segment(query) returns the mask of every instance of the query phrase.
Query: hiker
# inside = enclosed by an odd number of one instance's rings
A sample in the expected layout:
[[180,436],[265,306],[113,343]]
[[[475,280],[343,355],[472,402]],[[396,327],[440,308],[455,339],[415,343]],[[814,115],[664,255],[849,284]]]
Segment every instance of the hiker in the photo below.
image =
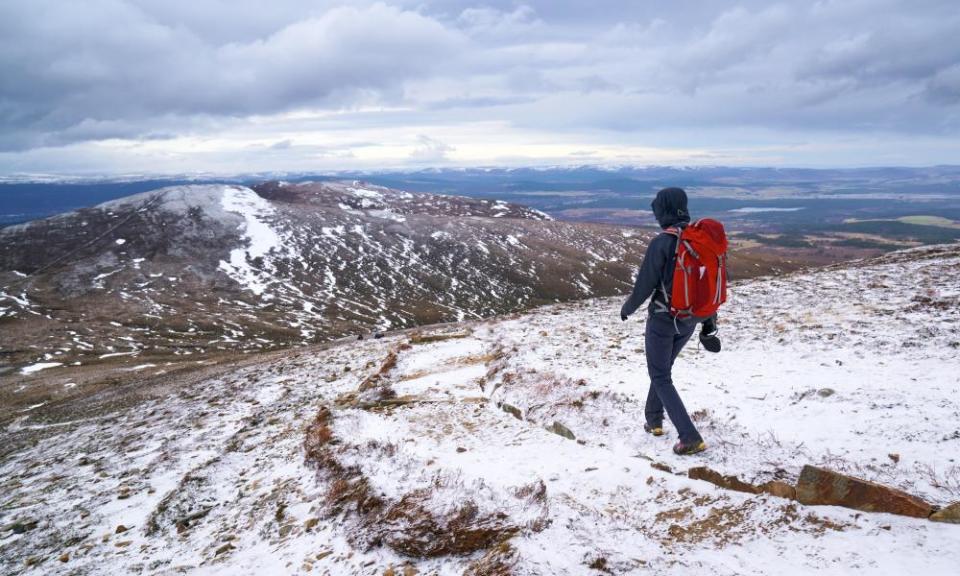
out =
[[[673,383],[671,375],[672,366],[678,354],[691,337],[697,325],[701,322],[700,342],[710,351],[719,352],[720,341],[717,335],[715,306],[711,307],[712,313],[706,318],[679,313],[671,307],[675,262],[677,258],[680,236],[690,223],[687,194],[682,188],[671,187],[660,190],[651,204],[655,216],[663,231],[650,242],[638,273],[632,293],[621,308],[621,320],[626,321],[647,299],[651,297],[645,331],[645,353],[650,382],[650,386],[646,402],[644,431],[655,436],[663,435],[664,409],[678,432],[679,440],[672,449],[678,455],[694,454],[706,450],[706,445],[688,413]],[[725,298],[725,260],[726,240],[719,222],[709,221],[718,227],[723,240],[723,250],[718,259],[723,283],[723,294],[719,280],[714,280],[717,286],[714,303],[717,307]]]

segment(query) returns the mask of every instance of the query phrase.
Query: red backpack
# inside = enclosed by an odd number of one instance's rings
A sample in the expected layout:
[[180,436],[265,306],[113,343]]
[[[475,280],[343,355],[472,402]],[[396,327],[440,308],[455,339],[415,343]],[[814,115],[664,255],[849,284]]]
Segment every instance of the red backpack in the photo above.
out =
[[694,318],[701,320],[708,318],[717,312],[719,306],[726,301],[727,276],[726,267],[728,243],[723,225],[718,221],[711,219],[701,219],[683,228],[671,227],[665,231],[678,237],[674,266],[672,292],[668,303],[671,316],[680,319]]

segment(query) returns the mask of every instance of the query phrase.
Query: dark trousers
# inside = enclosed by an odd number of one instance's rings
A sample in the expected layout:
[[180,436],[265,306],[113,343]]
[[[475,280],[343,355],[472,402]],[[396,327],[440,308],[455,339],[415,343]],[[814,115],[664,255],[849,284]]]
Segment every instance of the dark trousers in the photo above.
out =
[[649,315],[646,323],[645,336],[645,351],[650,383],[645,409],[646,422],[652,426],[663,425],[664,409],[677,430],[680,440],[685,443],[696,442],[702,440],[673,384],[671,374],[674,361],[683,347],[691,337],[697,325],[696,323],[674,323],[673,318],[663,312]]

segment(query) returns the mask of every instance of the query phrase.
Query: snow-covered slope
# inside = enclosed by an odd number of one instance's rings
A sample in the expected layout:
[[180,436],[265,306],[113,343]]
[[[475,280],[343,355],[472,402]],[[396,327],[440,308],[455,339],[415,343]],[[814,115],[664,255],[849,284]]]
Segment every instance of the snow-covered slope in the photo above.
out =
[[49,219],[3,229],[0,236],[0,347],[11,353],[0,360],[18,370],[41,361],[88,365],[106,355],[178,357],[291,346],[400,327],[489,316],[551,302],[622,292],[629,287],[631,273],[648,234],[619,228],[554,222],[540,212],[512,204],[459,197],[409,193],[352,182],[301,184],[267,183],[254,189],[238,186],[181,186],[140,194]]
[[803,464],[817,464],[908,490],[939,506],[960,500],[960,349],[960,245],[899,252],[876,261],[777,279],[735,283],[720,322],[725,351],[713,356],[691,343],[677,361],[675,380],[711,449],[687,460],[670,454],[674,431],[659,439],[642,433],[642,403],[646,390],[641,318],[620,323],[618,298],[548,306],[531,313],[367,340],[249,357],[242,363],[175,379],[159,376],[127,390],[92,396],[83,402],[39,407],[8,425],[2,434],[0,545],[3,572],[33,574],[143,573],[266,574],[874,574],[954,574],[960,562],[960,526],[831,507],[806,507],[787,499],[728,491],[685,477],[687,468],[701,464],[752,482],[795,479]]

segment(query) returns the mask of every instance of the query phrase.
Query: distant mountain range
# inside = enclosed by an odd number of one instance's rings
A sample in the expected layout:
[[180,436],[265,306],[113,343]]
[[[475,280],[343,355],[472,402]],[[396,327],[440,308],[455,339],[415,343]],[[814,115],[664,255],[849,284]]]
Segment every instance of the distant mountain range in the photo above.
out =
[[[582,166],[542,168],[455,168],[403,171],[349,172],[330,174],[298,173],[275,173],[226,176],[202,175],[173,175],[162,177],[132,174],[110,177],[64,177],[41,175],[0,176],[0,226],[36,219],[167,186],[209,183],[251,185],[275,178],[290,182],[337,180],[362,180],[387,187],[422,192],[460,195],[522,203],[566,219],[631,220],[626,215],[610,216],[609,210],[646,209],[657,188],[673,185],[686,187],[697,198],[700,210],[714,215],[760,202],[788,208],[800,201],[822,198],[845,202],[844,209],[873,209],[880,198],[888,205],[883,217],[905,216],[902,203],[930,200],[948,200],[947,209],[954,219],[960,219],[960,167],[824,169],[708,167],[608,167]],[[604,211],[599,217],[583,210]]]

